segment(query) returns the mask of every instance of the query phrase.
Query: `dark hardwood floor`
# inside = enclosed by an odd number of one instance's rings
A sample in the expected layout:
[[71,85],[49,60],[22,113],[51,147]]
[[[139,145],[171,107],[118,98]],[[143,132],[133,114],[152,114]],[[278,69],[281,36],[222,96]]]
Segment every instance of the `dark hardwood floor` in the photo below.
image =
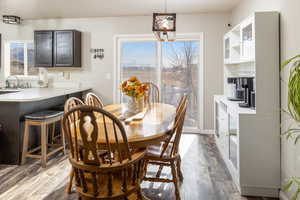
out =
[[[229,175],[217,149],[213,136],[209,135],[204,135],[184,134],[181,143],[182,167],[184,176],[184,180],[181,186],[181,198],[184,200],[271,200],[270,198],[250,197],[241,197],[238,192]],[[53,157],[48,163],[48,167],[45,169],[40,168],[40,162],[36,160],[31,160],[26,164],[22,166],[14,166],[0,165],[0,199],[11,200],[69,200],[78,199],[75,191],[70,195],[65,194],[64,190],[68,181],[68,177],[70,165],[66,156],[59,154]],[[172,184],[142,182],[143,192],[149,199],[156,200],[174,200],[174,189]],[[169,169],[164,169],[163,174],[168,177]],[[155,169],[150,167],[150,174]]]

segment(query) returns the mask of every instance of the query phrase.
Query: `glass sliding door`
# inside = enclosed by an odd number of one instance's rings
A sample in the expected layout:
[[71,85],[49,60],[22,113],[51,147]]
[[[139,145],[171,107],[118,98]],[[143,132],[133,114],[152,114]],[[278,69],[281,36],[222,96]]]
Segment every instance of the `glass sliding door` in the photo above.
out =
[[199,119],[198,96],[198,88],[199,50],[199,41],[182,41],[170,42],[166,42],[162,43],[162,58],[161,81],[161,86],[162,102],[174,105],[175,107],[179,101],[181,96],[187,93],[189,102],[185,123],[185,128],[199,129]]
[[[120,81],[126,80],[133,76],[135,76],[144,83],[150,81],[156,84],[158,84],[157,76],[158,72],[157,45],[156,41],[129,41],[127,42],[121,42],[121,46],[120,69]],[[121,95],[121,102],[126,102],[128,98],[124,95]]]
[[[187,93],[189,102],[185,123],[185,129],[200,130],[199,119],[199,86],[200,82],[199,80],[200,40],[178,40],[174,42],[157,42],[156,40],[144,41],[138,41],[122,40],[119,44],[119,62],[120,72],[119,76],[120,80],[118,84],[123,81],[133,76],[137,77],[142,81],[155,83],[160,88],[161,100],[164,103],[170,104],[177,106],[181,96]],[[127,102],[127,97],[121,94],[120,97],[121,102]]]

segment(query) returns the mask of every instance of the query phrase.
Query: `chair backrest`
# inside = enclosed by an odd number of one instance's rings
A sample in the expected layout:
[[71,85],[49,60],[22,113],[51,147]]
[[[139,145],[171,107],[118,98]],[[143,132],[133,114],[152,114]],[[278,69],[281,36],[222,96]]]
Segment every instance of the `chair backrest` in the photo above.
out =
[[[167,139],[163,145],[163,148],[160,156],[162,157],[167,154],[167,156],[172,157],[177,155],[179,150],[179,145],[182,133],[184,123],[186,112],[188,102],[187,97],[187,95],[184,95],[181,99],[178,105],[176,110],[176,114],[172,130],[169,137]],[[169,148],[169,152],[168,150]]]
[[86,96],[85,100],[85,104],[88,105],[97,107],[102,108],[103,108],[104,105],[102,101],[96,94],[92,93],[88,93]]
[[81,99],[74,97],[69,98],[65,103],[64,108],[64,113],[66,113],[70,110],[78,106],[83,105],[84,105],[84,103]]
[[[77,184],[77,190],[80,194],[97,199],[108,199],[114,196],[126,196],[128,190],[134,186],[132,185],[138,186],[142,176],[143,158],[144,154],[138,158],[137,152],[131,154],[129,147],[125,130],[121,122],[112,114],[100,108],[84,105],[72,109],[64,115],[63,124],[64,130],[68,138],[70,145],[70,161],[73,167]],[[70,120],[74,114],[78,114],[78,120],[74,121]],[[121,184],[115,184],[117,179],[120,179]],[[101,138],[102,145],[98,145],[98,140]],[[121,176],[114,176],[115,172],[121,174]],[[133,172],[131,170],[133,169],[137,169]]]
[[[79,106],[84,105],[84,102],[80,99],[76,97],[72,97],[70,98],[65,102],[64,109],[64,113],[66,113],[72,109]],[[75,115],[69,116],[71,117],[70,119],[74,121],[76,121],[78,118],[78,114],[73,114]]]
[[148,104],[155,103],[159,103],[160,101],[160,97],[159,90],[158,86],[151,82],[144,82],[144,84],[146,84],[148,88],[148,91],[146,92],[145,99],[145,103],[150,103]]
[[[111,165],[114,164],[118,161],[120,163],[127,159],[131,160],[131,155],[129,149],[129,147],[125,130],[121,122],[112,114],[100,108],[85,105],[83,106],[79,106],[72,109],[65,114],[63,124],[64,122],[64,127],[69,139],[71,152],[71,159],[78,163],[83,165],[100,166],[105,163],[101,162],[97,153],[100,148],[98,144],[98,140],[99,138],[103,139],[102,143],[104,144],[101,150],[105,150],[108,156],[106,162]],[[115,154],[115,150],[118,154],[118,160],[116,161],[111,155]],[[75,121],[71,120],[73,115],[78,115],[78,119]]]

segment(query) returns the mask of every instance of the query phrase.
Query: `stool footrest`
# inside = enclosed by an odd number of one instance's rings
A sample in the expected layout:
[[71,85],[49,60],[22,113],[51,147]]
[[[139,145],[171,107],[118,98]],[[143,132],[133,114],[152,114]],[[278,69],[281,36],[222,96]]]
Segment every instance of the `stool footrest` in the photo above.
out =
[[30,154],[37,151],[41,149],[41,146],[39,146],[35,148],[29,151],[28,150],[28,154]]
[[26,154],[26,157],[35,158],[36,158],[40,159],[41,157],[41,155],[31,154]]
[[[31,154],[39,150],[41,150],[41,146],[39,146],[35,148],[30,150],[30,152],[29,150],[27,154]],[[47,147],[53,147],[57,148],[64,147],[60,144],[47,144]]]
[[50,151],[52,152],[47,153],[47,157],[50,156],[55,153],[62,150],[63,148],[63,146],[60,147],[57,148],[57,149]]
[[[41,155],[33,154],[32,153],[42,148],[41,147],[40,145],[39,147],[35,148],[35,151],[31,150],[31,152],[28,152],[26,155],[26,157],[36,158],[40,158],[42,157]],[[63,146],[60,146],[51,151],[47,153],[47,157],[50,156],[55,153],[63,149]]]

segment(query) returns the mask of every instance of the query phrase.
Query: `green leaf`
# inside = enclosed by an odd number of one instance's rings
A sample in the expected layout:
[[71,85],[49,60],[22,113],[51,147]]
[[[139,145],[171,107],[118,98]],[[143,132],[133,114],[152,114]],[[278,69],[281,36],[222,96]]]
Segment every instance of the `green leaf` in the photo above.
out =
[[300,193],[300,189],[299,187],[292,197],[291,200],[298,200],[298,197]]
[[298,186],[299,188],[300,186],[300,178],[298,177],[292,177],[294,184],[295,182]]
[[294,133],[300,133],[300,129],[298,128],[289,128],[289,129],[281,134],[285,135],[291,132]]
[[297,55],[289,59],[282,63],[281,68],[282,69],[288,65],[293,61],[298,58],[300,58],[300,54],[298,55]]
[[295,146],[300,138],[300,135],[298,135],[295,140],[294,142]]
[[282,187],[283,192],[284,191],[288,191],[291,187],[293,183],[293,181],[291,178],[286,185]]

